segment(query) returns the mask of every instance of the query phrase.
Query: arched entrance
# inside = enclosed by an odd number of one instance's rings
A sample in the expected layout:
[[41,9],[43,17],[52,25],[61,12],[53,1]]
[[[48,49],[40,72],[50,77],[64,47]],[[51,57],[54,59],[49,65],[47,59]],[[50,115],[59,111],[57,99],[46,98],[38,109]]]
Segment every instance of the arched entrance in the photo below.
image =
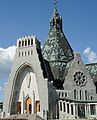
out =
[[28,97],[25,102],[25,104],[26,112],[31,114],[32,110],[32,101],[30,97]]

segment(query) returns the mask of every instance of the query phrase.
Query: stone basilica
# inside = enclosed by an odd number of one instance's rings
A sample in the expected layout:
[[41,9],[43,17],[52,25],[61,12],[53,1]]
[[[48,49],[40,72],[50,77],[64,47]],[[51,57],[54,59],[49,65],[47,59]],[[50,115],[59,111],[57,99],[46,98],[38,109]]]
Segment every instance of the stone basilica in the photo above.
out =
[[34,35],[22,37],[17,40],[17,47],[13,65],[5,91],[4,99],[3,104],[3,117],[7,118],[13,116],[15,117],[21,115],[25,116],[26,115],[30,116],[31,115],[37,114],[41,119],[47,120],[60,119],[58,120],[73,119],[82,119],[80,118],[90,119],[97,118],[97,96],[96,92],[97,78],[97,65],[96,63],[90,64],[85,65],[83,62],[81,57],[79,53],[75,52],[74,52],[64,34],[62,28],[62,18],[59,14],[57,8],[55,8],[52,16],[50,20],[50,28],[47,41],[45,43],[42,49],[39,41]]

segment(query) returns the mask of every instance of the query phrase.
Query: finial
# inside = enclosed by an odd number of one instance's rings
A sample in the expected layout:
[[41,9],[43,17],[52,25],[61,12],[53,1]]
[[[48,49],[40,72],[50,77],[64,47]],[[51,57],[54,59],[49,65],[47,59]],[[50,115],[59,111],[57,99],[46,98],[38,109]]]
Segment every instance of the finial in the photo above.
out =
[[58,1],[56,0],[54,0],[54,8],[57,9],[57,5]]

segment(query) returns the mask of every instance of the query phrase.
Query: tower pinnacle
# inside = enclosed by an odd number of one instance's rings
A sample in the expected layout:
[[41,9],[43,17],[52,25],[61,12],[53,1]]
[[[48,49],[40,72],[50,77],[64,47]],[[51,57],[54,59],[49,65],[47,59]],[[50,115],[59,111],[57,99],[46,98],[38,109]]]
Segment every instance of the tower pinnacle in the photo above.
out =
[[56,0],[54,0],[54,8],[57,9],[57,5],[58,1]]

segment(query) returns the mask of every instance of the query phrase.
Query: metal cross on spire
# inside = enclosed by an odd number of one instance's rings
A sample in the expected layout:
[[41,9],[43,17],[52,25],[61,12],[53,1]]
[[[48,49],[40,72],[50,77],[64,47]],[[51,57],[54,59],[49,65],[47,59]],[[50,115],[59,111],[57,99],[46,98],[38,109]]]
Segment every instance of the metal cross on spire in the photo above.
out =
[[57,5],[58,1],[56,0],[54,0],[54,8],[57,9]]

